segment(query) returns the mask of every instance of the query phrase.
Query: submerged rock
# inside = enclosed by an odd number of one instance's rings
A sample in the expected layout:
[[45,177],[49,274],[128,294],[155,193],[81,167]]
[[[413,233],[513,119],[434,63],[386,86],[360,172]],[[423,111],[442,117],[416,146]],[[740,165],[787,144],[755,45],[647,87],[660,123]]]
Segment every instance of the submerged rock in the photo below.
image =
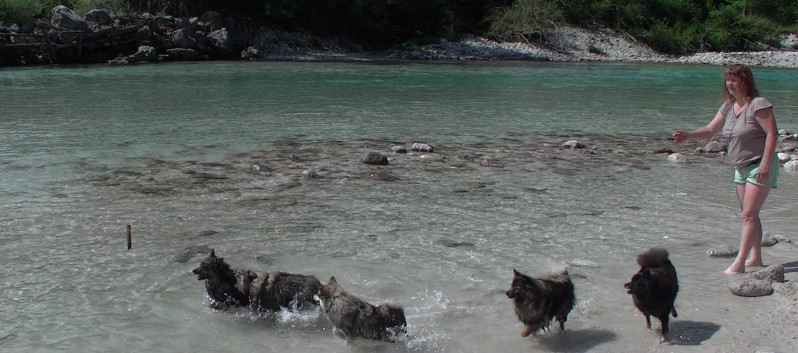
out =
[[779,241],[775,236],[769,233],[764,233],[762,237],[761,244],[761,246],[768,247],[770,247],[776,245]]
[[704,152],[709,153],[718,153],[726,151],[726,145],[717,141],[712,141],[708,143],[702,148],[703,153]]
[[173,262],[185,263],[192,259],[192,258],[198,254],[208,254],[212,250],[208,246],[204,245],[196,245],[192,246],[188,246],[181,250],[176,253],[173,258]]
[[586,148],[586,145],[576,140],[569,140],[561,144],[562,149],[563,148],[572,149],[582,149]]
[[365,164],[378,165],[388,165],[389,163],[388,158],[378,152],[374,151],[368,151],[364,156],[362,160]]
[[729,245],[721,245],[712,248],[706,251],[706,255],[710,257],[721,257],[728,258],[737,256],[739,249],[736,247]]
[[309,170],[304,170],[301,174],[303,179],[314,179],[319,177],[319,174],[313,169],[307,169]]
[[391,148],[391,151],[394,153],[402,154],[406,154],[407,152],[406,148],[403,146],[396,145]]
[[680,153],[673,153],[669,155],[668,154],[667,160],[672,162],[683,163],[687,161],[687,160],[686,156]]
[[475,244],[470,242],[462,241],[456,241],[448,239],[443,239],[435,242],[446,247],[454,248],[463,247],[475,247]]

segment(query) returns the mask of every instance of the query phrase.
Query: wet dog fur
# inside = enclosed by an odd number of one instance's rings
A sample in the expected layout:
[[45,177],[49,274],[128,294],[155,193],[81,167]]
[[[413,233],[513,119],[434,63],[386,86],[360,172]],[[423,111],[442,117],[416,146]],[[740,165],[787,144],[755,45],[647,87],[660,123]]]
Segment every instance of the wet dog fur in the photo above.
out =
[[668,337],[669,325],[669,314],[676,318],[678,315],[674,306],[674,302],[678,291],[678,280],[676,270],[670,260],[667,250],[660,248],[653,248],[637,256],[637,262],[641,267],[639,271],[631,277],[631,281],[623,285],[632,296],[634,304],[645,317],[647,329],[651,328],[650,315],[659,318],[661,325],[661,341],[666,341]]
[[575,305],[575,299],[574,286],[566,269],[559,272],[546,275],[538,278],[534,278],[523,274],[514,269],[514,275],[510,289],[505,292],[506,296],[513,300],[516,315],[525,326],[521,333],[524,338],[541,330],[547,329],[551,322],[556,319],[559,323],[561,332],[564,332],[564,325],[568,315]]
[[314,276],[280,272],[260,272],[240,267],[232,268],[221,257],[217,257],[213,249],[210,253],[192,272],[198,276],[198,280],[204,280],[208,296],[211,300],[210,307],[217,310],[222,310],[231,307],[248,307],[254,311],[276,311],[282,307],[302,309],[315,304],[312,296],[321,289],[322,283]]
[[350,343],[356,338],[363,338],[382,341],[395,342],[397,337],[406,336],[406,320],[403,308],[399,305],[386,303],[375,306],[345,291],[337,282],[335,278],[331,277],[328,284],[324,285],[315,297],[317,302],[327,314],[334,326],[333,333]]

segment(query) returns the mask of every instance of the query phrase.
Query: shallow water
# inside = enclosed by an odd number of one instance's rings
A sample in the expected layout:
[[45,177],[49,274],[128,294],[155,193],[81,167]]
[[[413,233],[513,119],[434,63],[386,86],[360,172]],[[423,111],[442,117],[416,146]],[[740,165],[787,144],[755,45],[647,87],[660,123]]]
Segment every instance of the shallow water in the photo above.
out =
[[[0,255],[4,260],[0,293],[0,349],[4,352],[60,351],[139,352],[248,351],[279,352],[351,351],[486,352],[752,351],[765,345],[786,351],[792,342],[777,342],[768,334],[745,335],[745,319],[729,312],[765,310],[752,301],[730,295],[719,273],[730,260],[706,258],[705,250],[719,244],[738,245],[739,217],[728,165],[722,156],[693,156],[694,144],[675,146],[667,139],[674,128],[694,128],[707,121],[718,107],[719,66],[519,63],[460,64],[244,63],[183,63],[118,67],[22,69],[0,71],[3,93],[0,99]],[[334,275],[347,290],[372,302],[391,300],[405,306],[411,338],[401,344],[359,343],[348,346],[332,335],[330,322],[317,312],[253,316],[242,311],[216,312],[208,309],[203,286],[191,273],[209,247],[235,266],[314,274],[324,281]],[[577,304],[566,325],[567,334],[547,333],[536,339],[518,337],[521,327],[505,294],[514,268],[532,275],[567,264],[576,286]],[[661,344],[631,303],[622,285],[636,270],[635,255],[650,246],[666,246],[679,272],[682,289],[676,301],[680,316],[672,321],[673,344]],[[755,69],[761,92],[774,103],[779,128],[798,129],[794,92],[798,70]],[[798,185],[795,175],[783,171],[779,187],[772,193],[762,214],[766,231],[791,236]],[[416,142],[433,144],[434,153],[390,154],[390,147]],[[675,164],[650,151],[665,147],[688,154],[689,163]],[[367,166],[360,161],[368,150],[380,151],[391,159],[388,166]],[[575,151],[544,147],[546,143],[560,144],[578,138],[590,148]],[[126,225],[131,224],[133,249],[126,251]],[[316,170],[318,178],[302,178],[306,170]]]

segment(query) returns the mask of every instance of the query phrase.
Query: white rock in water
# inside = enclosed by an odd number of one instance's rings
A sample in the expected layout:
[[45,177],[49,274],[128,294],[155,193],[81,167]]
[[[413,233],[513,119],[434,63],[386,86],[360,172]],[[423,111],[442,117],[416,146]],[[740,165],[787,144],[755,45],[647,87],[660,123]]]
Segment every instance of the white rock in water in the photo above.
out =
[[784,169],[791,172],[798,172],[798,160],[790,160],[784,164]]
[[411,150],[414,151],[429,152],[433,152],[433,146],[423,143],[413,143],[411,146]]
[[793,159],[791,155],[787,153],[778,153],[777,156],[779,160],[781,163],[785,163]]
[[687,161],[687,160],[686,156],[680,153],[673,153],[669,155],[668,154],[667,160],[672,162],[683,163]]

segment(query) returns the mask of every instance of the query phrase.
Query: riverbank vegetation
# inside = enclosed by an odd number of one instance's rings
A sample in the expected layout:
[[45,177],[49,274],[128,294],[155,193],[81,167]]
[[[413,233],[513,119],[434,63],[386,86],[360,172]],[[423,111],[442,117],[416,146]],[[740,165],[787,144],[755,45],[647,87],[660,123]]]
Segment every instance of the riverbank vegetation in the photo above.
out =
[[465,33],[487,36],[498,40],[517,41],[545,41],[544,31],[564,24],[607,27],[626,34],[663,53],[684,54],[705,51],[748,51],[779,47],[781,34],[798,32],[798,0],[482,0],[481,0],[161,0],[0,0],[0,23],[6,25],[29,22],[39,18],[49,18],[51,7],[65,5],[80,15],[96,7],[122,13],[147,12],[152,14],[186,17],[198,16],[211,9],[227,16],[242,18],[288,30],[308,32],[321,37],[346,38],[372,49],[410,48],[443,38],[454,39]]

